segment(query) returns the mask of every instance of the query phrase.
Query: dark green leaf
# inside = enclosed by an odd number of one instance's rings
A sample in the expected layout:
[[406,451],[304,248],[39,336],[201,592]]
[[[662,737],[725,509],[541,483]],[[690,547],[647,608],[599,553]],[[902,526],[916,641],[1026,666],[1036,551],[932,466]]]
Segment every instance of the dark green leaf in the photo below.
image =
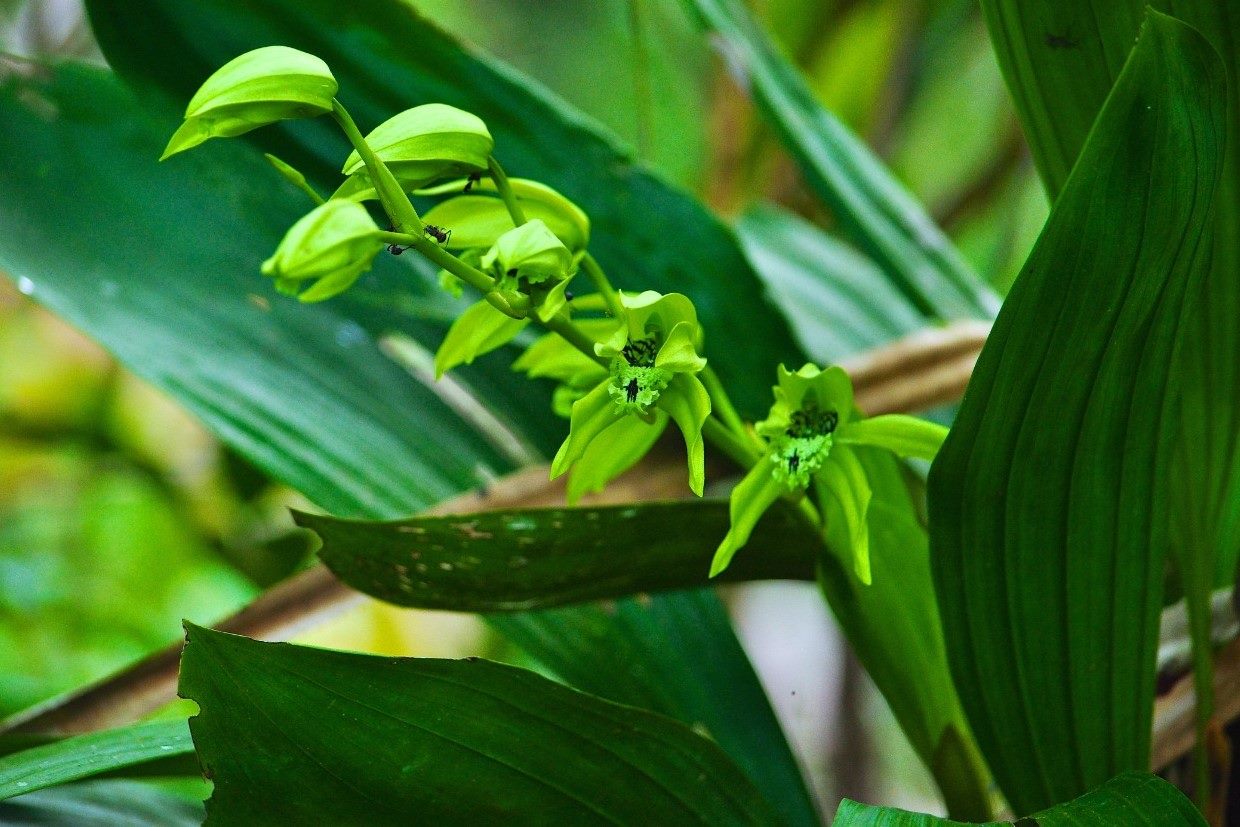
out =
[[195,827],[203,822],[204,813],[201,803],[147,784],[130,781],[108,780],[83,782],[29,794],[0,803],[0,822],[9,827]]
[[[1008,825],[1038,827],[1196,827],[1207,824],[1201,815],[1182,793],[1165,780],[1146,773],[1131,772],[1120,775],[1094,790],[1066,803],[1056,805],[1018,822],[989,822],[989,826]],[[892,808],[866,805],[845,799],[841,804],[834,822],[834,827],[965,827],[965,823]]]
[[77,780],[191,753],[193,748],[185,721],[179,719],[137,725],[119,729],[90,733],[26,749],[0,758],[0,800]]
[[[741,767],[788,823],[816,825],[819,821],[808,798],[794,758],[768,700],[731,629],[726,611],[712,591],[702,590],[665,595],[654,599],[643,595],[598,605],[491,617],[490,623],[572,685],[615,701],[661,712],[708,734]],[[627,669],[613,669],[612,663],[627,664]],[[570,636],[562,632],[567,626],[576,632]]]
[[[726,501],[693,501],[610,507],[511,510],[453,517],[423,517],[384,523],[349,521],[307,514],[295,514],[297,523],[318,533],[324,542],[319,556],[339,578],[360,591],[397,605],[464,611],[499,612],[541,608],[707,584],[710,559],[728,524]],[[724,579],[739,581],[761,579],[813,580],[820,540],[791,509],[774,509],[758,527],[746,553]]]
[[698,11],[706,26],[717,34],[725,61],[754,98],[820,198],[831,208],[847,235],[878,264],[897,287],[921,312],[945,318],[988,317],[997,309],[997,299],[968,266],[927,213],[856,136],[817,102],[805,81],[777,51],[739,0],[684,0]]
[[1179,397],[1172,359],[1185,308],[1206,266],[1212,199],[1220,168],[1224,136],[1225,72],[1207,42],[1182,24],[1156,14],[1150,18],[984,348],[956,423],[930,473],[930,509],[934,572],[954,678],[984,754],[1017,813],[1026,813],[1076,796],[1124,770],[1148,768],[1155,656],[1169,503],[1165,483]]
[[[563,193],[586,211],[592,221],[591,250],[621,288],[684,292],[694,300],[706,331],[707,355],[727,354],[714,365],[740,406],[753,417],[765,411],[769,365],[799,356],[783,318],[767,302],[733,235],[696,201],[636,164],[614,139],[533,82],[477,53],[469,52],[400,0],[360,0],[345,5],[333,0],[214,0],[190,5],[173,0],[93,0],[88,4],[95,32],[111,64],[136,83],[169,92],[180,107],[213,70],[241,52],[278,42],[324,58],[341,84],[340,97],[365,130],[414,105],[438,100],[481,116],[496,139],[495,154],[511,175],[541,180]],[[320,182],[337,173],[348,147],[326,124],[309,124],[307,128],[279,131],[279,154]],[[171,132],[177,121],[171,113],[163,121]],[[731,347],[732,342],[751,343],[743,348]]]
[[[863,665],[883,694],[910,743],[935,778],[952,815],[964,818],[989,818],[988,777],[978,755],[951,678],[932,581],[926,531],[916,518],[907,485],[898,464],[885,451],[861,447],[855,451],[865,467],[873,494],[868,513],[872,583],[866,587],[850,571],[852,565],[836,555],[824,555],[819,580],[830,605]],[[849,548],[846,528],[840,527],[827,537],[838,548]],[[828,516],[828,526],[843,526],[843,521]]]
[[191,626],[182,665],[181,693],[199,703],[201,713],[189,721],[197,750],[216,788],[208,803],[209,823],[259,822],[356,824],[398,820],[442,824],[650,823],[771,824],[777,818],[755,788],[713,743],[665,717],[593,698],[520,669],[479,660],[393,659],[263,643]]
[[748,257],[789,319],[803,351],[825,364],[894,340],[926,326],[929,320],[892,285],[879,267],[863,255],[799,217],[766,204],[745,214],[736,227]]
[[[1202,727],[1212,713],[1210,594],[1214,588],[1232,585],[1240,552],[1240,422],[1235,401],[1240,395],[1240,326],[1236,324],[1240,295],[1240,173],[1235,149],[1240,141],[1240,112],[1233,104],[1227,122],[1229,150],[1216,202],[1213,262],[1189,321],[1175,372],[1182,377],[1182,431],[1176,442],[1178,454],[1170,474],[1178,499],[1173,511],[1172,549],[1176,578],[1187,600],[1199,696],[1198,727]],[[1130,50],[1148,0],[1053,0],[1041,3],[987,0],[983,4],[1000,59],[1040,170],[1053,197],[1058,194],[1094,118]],[[1152,0],[1149,5],[1177,16],[1200,31],[1222,55],[1234,81],[1240,68],[1240,13],[1232,0]]]

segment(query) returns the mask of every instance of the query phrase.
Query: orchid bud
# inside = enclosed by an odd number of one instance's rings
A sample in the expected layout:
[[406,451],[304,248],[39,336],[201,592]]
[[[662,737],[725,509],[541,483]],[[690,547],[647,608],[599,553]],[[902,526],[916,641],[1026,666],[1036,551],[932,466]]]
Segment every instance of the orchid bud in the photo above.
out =
[[[471,194],[448,199],[436,205],[425,214],[427,223],[453,227],[454,234],[448,246],[457,249],[491,246],[505,233],[513,229],[514,224],[506,206],[494,193],[494,183],[487,178],[475,184]],[[529,220],[540,219],[570,251],[577,253],[587,248],[590,235],[590,223],[588,217],[577,205],[555,190],[536,181],[513,178],[508,181],[519,204]],[[438,187],[421,194],[442,194],[464,186],[462,181]]]
[[208,78],[189,102],[184,122],[172,137],[163,154],[162,160],[216,137],[232,137],[281,120],[317,116],[331,111],[338,85],[327,65],[317,57],[285,46],[268,46],[245,53],[227,63]]
[[374,258],[384,246],[379,229],[364,206],[351,201],[331,200],[313,210],[299,220],[290,228],[273,256],[262,264],[262,274],[275,278],[278,286],[285,292],[294,292],[305,282],[318,281],[298,296],[302,302],[320,301],[341,293],[353,284],[359,276],[370,268]]
[[483,269],[495,272],[500,279],[516,279],[532,284],[567,279],[575,270],[573,255],[540,219],[532,219],[525,224],[503,234],[481,259]]
[[[442,178],[468,175],[486,170],[494,142],[484,122],[473,114],[444,104],[434,103],[415,107],[400,113],[381,124],[365,137],[366,142],[407,191]],[[350,177],[333,196],[358,200],[366,200],[376,197],[363,160],[356,150],[347,157],[342,172]]]

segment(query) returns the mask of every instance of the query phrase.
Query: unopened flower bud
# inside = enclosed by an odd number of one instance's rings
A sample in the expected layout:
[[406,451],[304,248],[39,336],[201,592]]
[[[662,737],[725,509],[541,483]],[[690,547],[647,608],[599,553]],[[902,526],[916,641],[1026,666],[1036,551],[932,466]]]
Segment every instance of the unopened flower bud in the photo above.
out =
[[[444,104],[434,103],[414,107],[398,114],[381,124],[364,139],[406,190],[414,189],[441,178],[468,175],[486,170],[494,142],[484,122],[473,114]],[[348,197],[360,200],[373,197],[373,187],[360,154],[355,151],[346,159],[342,172],[350,177],[336,193],[336,197]]]
[[232,137],[280,120],[317,116],[331,111],[338,85],[327,65],[318,57],[284,46],[268,46],[248,52],[227,63],[208,78],[189,102],[183,124],[172,137],[160,160],[196,146],[213,137]]
[[379,229],[364,206],[351,201],[329,200],[296,222],[284,237],[273,256],[262,264],[262,274],[275,278],[286,293],[311,280],[317,282],[298,295],[302,302],[320,301],[341,293],[353,284],[359,276],[370,268],[374,258],[384,246]]

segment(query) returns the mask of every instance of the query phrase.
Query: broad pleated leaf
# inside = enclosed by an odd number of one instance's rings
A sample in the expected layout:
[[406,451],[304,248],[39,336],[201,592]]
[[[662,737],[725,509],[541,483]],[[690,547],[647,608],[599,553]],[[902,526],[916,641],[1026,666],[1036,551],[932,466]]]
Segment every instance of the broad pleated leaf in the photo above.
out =
[[113,773],[157,761],[168,774],[178,774],[169,760],[193,752],[193,747],[185,721],[179,719],[148,723],[76,736],[13,753],[0,758],[0,800],[104,773]]
[[394,659],[264,643],[191,626],[182,665],[181,693],[199,703],[201,713],[189,721],[195,745],[215,791],[207,804],[208,824],[236,822],[366,824],[381,822],[547,824],[584,823],[772,824],[777,818],[757,790],[715,744],[683,725],[659,715],[589,697],[527,671],[481,660]]
[[148,784],[124,780],[97,780],[76,783],[32,793],[0,803],[0,823],[14,827],[145,827],[195,827],[202,824],[204,811],[201,803]]
[[[1204,827],[1206,822],[1188,799],[1170,783],[1151,774],[1133,772],[1120,775],[1096,789],[1069,802],[1053,806],[1019,822],[989,822],[987,827],[1020,826],[1030,822],[1040,827],[1165,827]],[[833,823],[834,827],[967,827],[964,822],[951,821],[936,816],[862,804],[846,799],[841,804]]]
[[1196,295],[1208,259],[1211,206],[1222,158],[1226,104],[1224,72],[1212,49],[1198,34],[1170,18],[1152,14],[981,354],[957,421],[930,474],[930,510],[934,573],[954,677],[975,733],[1002,789],[1020,814],[1077,796],[1120,772],[1148,767],[1154,669],[1169,502],[1166,482],[1179,402],[1179,381],[1171,359],[1185,316],[1186,296]]
[[881,269],[864,255],[797,216],[768,204],[747,212],[736,226],[746,253],[762,280],[767,283],[777,304],[784,310],[803,349],[815,359],[826,364],[889,342],[924,327],[929,321],[886,277]]
[[[719,501],[689,501],[599,508],[510,510],[455,517],[425,517],[393,522],[349,521],[307,514],[295,514],[297,523],[318,533],[324,543],[318,555],[338,577],[357,590],[398,605],[461,611],[491,612],[533,609],[706,585],[711,555],[727,525],[727,505]],[[774,509],[759,526],[745,555],[724,579],[738,581],[762,579],[813,580],[821,540],[791,509]]]
[[[1187,600],[1196,657],[1198,690],[1206,699],[1199,709],[1199,727],[1211,716],[1213,683],[1210,673],[1210,591],[1233,582],[1240,553],[1240,422],[1235,401],[1240,397],[1240,227],[1240,111],[1233,104],[1227,121],[1228,151],[1216,204],[1213,263],[1186,329],[1185,342],[1175,370],[1183,379],[1182,435],[1176,440],[1178,454],[1170,477],[1179,501],[1173,511],[1172,549],[1177,578]],[[1148,0],[984,0],[983,5],[1000,62],[1013,94],[1036,160],[1052,197],[1058,194],[1093,120],[1132,46]],[[1240,68],[1240,6],[1233,0],[1152,0],[1148,5],[1177,17],[1200,31],[1222,55],[1234,81]]]
[[997,307],[997,299],[970,268],[926,212],[860,140],[816,101],[807,83],[778,52],[740,0],[683,0],[715,35],[724,60],[753,99],[801,169],[808,183],[833,213],[850,239],[875,261],[912,304],[924,313],[945,318],[990,317]]
[[[821,822],[804,800],[802,781],[785,768],[796,763],[768,700],[754,677],[736,636],[715,631],[728,624],[726,611],[712,591],[702,589],[653,598],[645,595],[590,606],[491,616],[491,624],[573,686],[625,704],[661,711],[710,736],[762,791],[785,823],[817,824]],[[572,636],[562,633],[567,625],[576,631]],[[616,670],[615,663],[628,665]]]

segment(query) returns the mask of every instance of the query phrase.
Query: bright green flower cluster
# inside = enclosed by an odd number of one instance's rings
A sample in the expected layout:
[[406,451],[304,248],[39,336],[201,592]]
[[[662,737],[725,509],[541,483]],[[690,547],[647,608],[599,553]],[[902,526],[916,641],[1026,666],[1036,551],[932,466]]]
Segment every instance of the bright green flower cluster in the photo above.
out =
[[846,527],[854,571],[861,582],[870,583],[868,511],[871,489],[855,449],[866,445],[886,449],[903,457],[933,459],[946,435],[945,427],[904,415],[885,415],[864,420],[855,407],[851,380],[839,366],[821,370],[809,363],[794,373],[780,365],[777,384],[773,389],[775,401],[767,418],[754,426],[766,445],[765,453],[733,491],[730,502],[730,529],[716,552],[711,569],[711,577],[726,569],[735,553],[744,546],[762,514],[781,497],[800,497],[812,488],[823,513],[833,502]]
[[[326,300],[351,288],[384,249],[397,256],[411,249],[440,268],[440,284],[459,298],[467,285],[482,295],[450,325],[434,360],[438,375],[515,341],[530,324],[549,332],[531,342],[513,366],[532,377],[555,380],[553,410],[569,419],[569,433],[551,463],[552,478],[566,474],[569,501],[602,488],[641,459],[673,421],[681,433],[687,452],[689,488],[700,497],[705,487],[704,436],[738,462],[752,467],[731,498],[731,527],[715,557],[711,575],[721,572],[749,537],[761,514],[779,498],[815,497],[819,508],[806,507],[820,526],[826,515],[845,524],[857,576],[869,582],[867,510],[871,492],[857,450],[876,445],[903,456],[932,457],[943,437],[942,428],[907,417],[860,418],[848,378],[838,367],[821,371],[809,364],[792,374],[781,367],[770,416],[752,430],[743,424],[703,354],[704,334],[691,299],[678,293],[620,293],[588,252],[591,228],[587,214],[561,194],[540,182],[508,177],[492,154],[495,143],[485,123],[472,114],[441,103],[428,103],[400,112],[364,136],[336,97],[337,81],[321,59],[277,45],[241,55],[210,76],[188,106],[185,118],[163,154],[166,158],[215,138],[234,136],[280,120],[330,114],[354,148],[340,166],[344,179],[325,200],[296,169],[270,155],[272,166],[318,205],[293,225],[261,269],[281,291],[308,302]],[[596,292],[574,298],[568,286],[583,272]],[[422,217],[409,194],[440,199]]]

